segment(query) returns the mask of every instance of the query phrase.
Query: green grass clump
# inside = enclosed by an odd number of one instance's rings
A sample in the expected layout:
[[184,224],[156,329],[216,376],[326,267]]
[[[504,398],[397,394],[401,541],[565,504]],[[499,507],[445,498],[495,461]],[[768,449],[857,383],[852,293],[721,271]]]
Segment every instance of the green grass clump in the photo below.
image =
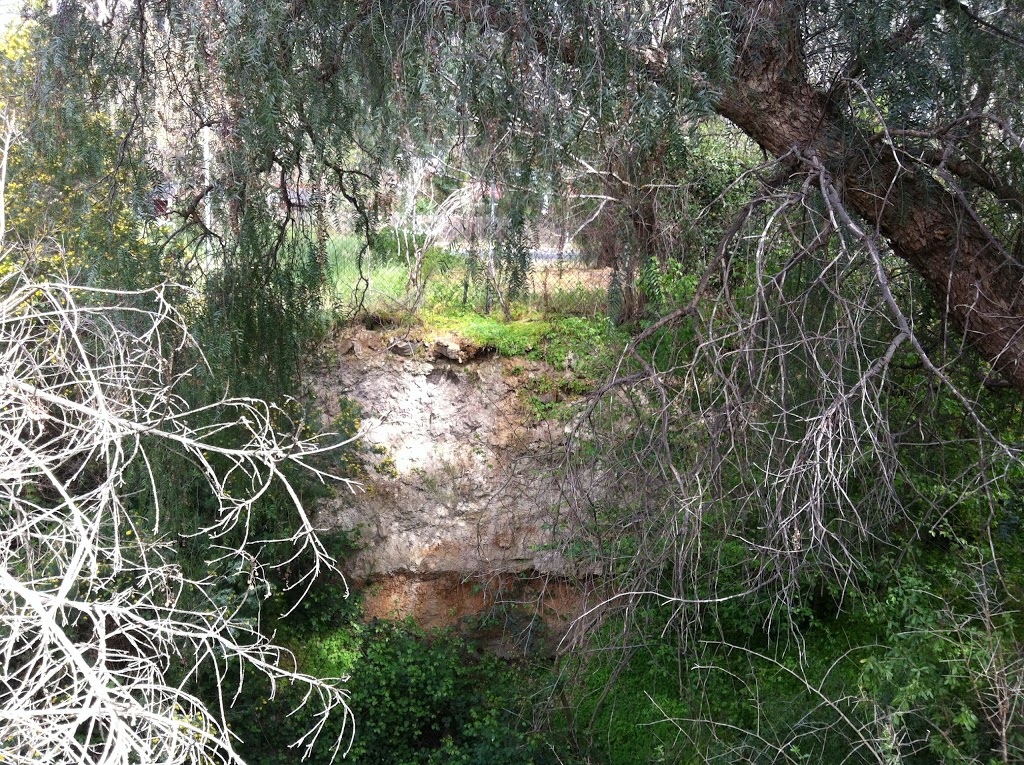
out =
[[605,762],[611,765],[641,765],[665,762],[687,762],[687,752],[676,721],[691,718],[691,709],[680,693],[675,648],[667,642],[653,645],[646,651],[638,651],[629,661],[626,671],[616,671],[617,655],[587,667],[584,685],[562,699],[571,709],[562,708],[556,711],[555,728],[566,723],[566,713],[571,717],[575,730],[573,737],[589,761]]
[[[336,301],[349,308],[355,307],[362,298],[362,307],[369,312],[388,314],[399,308],[411,310],[418,300],[417,291],[410,279],[410,260],[416,250],[409,248],[421,248],[422,262],[419,276],[421,284],[429,285],[430,293],[439,289],[450,298],[460,293],[462,276],[458,266],[463,262],[461,257],[438,247],[425,247],[422,235],[417,237],[396,235],[392,230],[377,233],[367,249],[364,238],[350,234],[338,234],[331,236],[326,245],[326,282],[328,291]],[[365,298],[359,294],[366,289]]]
[[339,236],[332,237],[327,246],[327,272],[326,277],[328,290],[336,299],[344,302],[353,300],[357,290],[366,289],[366,284],[360,279],[369,279],[369,285],[363,306],[369,310],[401,303],[405,298],[409,272],[403,263],[379,261],[371,254],[363,253],[362,269],[360,274],[359,255],[362,244],[358,236]]
[[441,313],[432,312],[423,316],[427,333],[453,335],[483,348],[490,349],[499,355],[506,357],[525,356],[535,351],[543,342],[545,335],[550,329],[550,322],[530,317],[505,322],[496,316],[456,311]]
[[446,334],[458,337],[506,357],[522,357],[545,362],[555,367],[575,369],[586,375],[598,372],[616,355],[628,336],[605,317],[578,317],[544,318],[530,311],[508,322],[499,316],[453,310],[441,311],[435,310],[423,315],[425,331],[429,334]]

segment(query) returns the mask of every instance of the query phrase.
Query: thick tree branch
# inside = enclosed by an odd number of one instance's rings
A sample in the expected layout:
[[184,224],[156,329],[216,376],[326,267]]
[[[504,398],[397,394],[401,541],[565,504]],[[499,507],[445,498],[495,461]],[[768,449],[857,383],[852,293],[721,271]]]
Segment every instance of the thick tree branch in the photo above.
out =
[[894,253],[908,262],[924,279],[939,303],[983,357],[1019,390],[1024,392],[1024,270],[984,228],[962,199],[928,176],[911,172],[892,148],[864,138],[823,94],[808,82],[802,61],[793,60],[799,45],[786,38],[793,28],[793,5],[783,0],[744,0],[744,30],[758,30],[744,35],[738,42],[732,87],[718,101],[717,110],[744,130],[767,151],[778,157],[812,150],[834,178],[843,203],[884,235]]
[[971,159],[948,156],[945,151],[932,149],[921,152],[917,155],[920,160],[933,167],[943,167],[954,175],[992,193],[1001,201],[1014,203],[1024,209],[1024,190],[1006,182],[994,172],[980,163]]

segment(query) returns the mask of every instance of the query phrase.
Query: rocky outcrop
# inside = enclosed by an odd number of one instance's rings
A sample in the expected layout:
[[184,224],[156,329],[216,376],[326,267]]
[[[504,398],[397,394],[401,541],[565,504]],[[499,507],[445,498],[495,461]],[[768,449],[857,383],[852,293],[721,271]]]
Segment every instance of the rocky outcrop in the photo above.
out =
[[[398,342],[382,333],[359,330],[338,338],[332,360],[321,374],[316,388],[326,427],[345,405],[343,399],[353,400],[363,409],[362,432],[373,465],[364,494],[342,494],[321,506],[319,520],[322,526],[358,531],[360,549],[346,564],[346,574],[357,583],[374,584],[366,589],[367,609],[375,615],[418,616],[430,626],[446,621],[437,614],[449,614],[452,622],[494,607],[494,601],[480,596],[488,583],[512,576],[532,581],[562,579],[566,562],[552,549],[550,526],[560,496],[553,471],[564,448],[564,425],[555,421],[535,421],[525,413],[516,391],[519,381],[542,372],[539,363],[478,355],[465,363],[465,348],[455,339],[416,344],[411,357],[393,352]],[[564,585],[557,586],[559,624],[572,612]],[[545,600],[545,588],[531,585],[539,604]]]

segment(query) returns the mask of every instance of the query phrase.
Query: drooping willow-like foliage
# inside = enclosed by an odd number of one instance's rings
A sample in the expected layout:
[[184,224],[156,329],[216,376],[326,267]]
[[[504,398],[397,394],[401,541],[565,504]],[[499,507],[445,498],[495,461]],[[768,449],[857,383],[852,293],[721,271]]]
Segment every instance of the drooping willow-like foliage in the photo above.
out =
[[[168,354],[190,342],[186,327],[162,287],[136,294],[84,289],[62,281],[41,281],[6,257],[0,261],[7,273],[0,282],[0,351],[4,364],[0,411],[0,563],[0,653],[2,657],[0,734],[5,762],[192,763],[200,761],[239,762],[223,705],[248,672],[264,676],[273,684],[296,683],[308,690],[304,700],[322,711],[318,726],[302,742],[311,746],[328,713],[342,714],[351,733],[343,686],[295,671],[295,658],[261,634],[259,602],[270,589],[267,566],[253,554],[251,525],[254,505],[276,483],[293,499],[291,530],[281,542],[314,564],[307,577],[334,566],[284,471],[290,464],[329,477],[308,464],[324,449],[319,442],[281,434],[282,410],[254,399],[226,399],[204,410],[191,409],[177,391],[190,370],[170,370]],[[165,447],[179,453],[202,474],[217,507],[206,527],[189,529],[189,536],[213,539],[219,550],[205,572],[195,572],[178,558],[184,537],[173,535],[175,507],[164,506],[156,453]],[[220,708],[195,694],[199,676],[217,687]]]
[[[811,587],[854,588],[869,562],[898,544],[924,539],[966,540],[999,557],[992,527],[1019,497],[1020,391],[1024,389],[1024,142],[1024,13],[1019,2],[797,2],[790,0],[515,2],[498,0],[338,3],[193,2],[121,5],[102,23],[72,3],[50,18],[53,62],[94,73],[97,96],[125,114],[126,155],[154,152],[195,190],[180,214],[182,224],[211,242],[217,267],[248,263],[228,295],[269,284],[292,240],[288,228],[299,219],[288,191],[309,183],[353,200],[414,151],[453,161],[489,184],[565,191],[598,260],[614,268],[622,319],[647,322],[576,432],[565,496],[568,551],[588,550],[587,564],[611,580],[630,606],[654,592],[676,605],[675,623],[686,625],[700,608],[756,596],[772,618]],[[661,288],[675,272],[674,293]]]

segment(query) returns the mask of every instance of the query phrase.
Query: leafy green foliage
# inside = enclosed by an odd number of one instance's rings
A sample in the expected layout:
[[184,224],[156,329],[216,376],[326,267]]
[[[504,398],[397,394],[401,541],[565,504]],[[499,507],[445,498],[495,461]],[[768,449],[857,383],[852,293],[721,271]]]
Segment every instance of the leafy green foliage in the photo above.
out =
[[577,750],[580,756],[612,765],[625,765],[681,761],[688,748],[679,740],[677,725],[672,718],[686,719],[691,716],[691,704],[681,693],[677,677],[678,659],[670,640],[643,646],[626,659],[608,654],[590,664],[575,695],[560,694],[554,712],[554,733],[560,737],[563,751]]
[[[755,598],[714,610],[692,642],[680,643],[669,634],[636,647],[625,657],[600,651],[589,663],[565,668],[562,676],[582,672],[556,713],[556,732],[583,752],[612,763],[713,760],[749,756],[767,747],[801,761],[877,762],[879,758],[910,763],[944,762],[950,765],[985,762],[993,751],[1020,751],[1024,738],[1009,701],[1024,672],[1016,647],[1022,628],[1019,614],[1000,605],[1010,590],[1019,587],[1022,571],[1018,546],[997,573],[976,547],[956,553],[914,550],[899,562],[887,555],[868,565],[860,596],[849,596],[841,609],[833,599],[826,608],[811,600],[790,615],[795,629],[765,630],[771,623]],[[623,628],[618,622],[606,625],[603,635],[610,637]]]
[[880,634],[878,642],[861,661],[859,685],[868,700],[903,733],[904,746],[926,761],[935,756],[948,763],[977,762],[987,752],[1003,750],[1018,751],[1024,742],[1021,731],[998,701],[1021,676],[1022,668],[1013,646],[1019,641],[1022,627],[1019,614],[1002,607],[1007,585],[1016,586],[1020,579],[1019,550],[1006,559],[1007,564],[997,577],[995,568],[977,548],[968,547],[955,557],[931,552],[913,567],[905,564],[888,577],[884,586],[863,601],[868,624]]
[[[324,677],[346,677],[351,691],[350,705],[357,719],[356,736],[348,757],[351,762],[387,765],[439,765],[458,762],[468,765],[525,765],[551,762],[542,749],[534,744],[510,709],[517,706],[516,695],[523,689],[513,670],[494,658],[480,655],[469,645],[450,633],[427,634],[413,625],[376,622],[366,625],[354,619],[341,627],[315,633],[299,630],[289,631],[303,641],[299,654],[302,667]],[[294,700],[288,688],[271,700],[265,688],[250,690],[236,705],[233,730],[244,739],[242,749],[254,765],[289,762],[294,755],[285,748],[293,737],[313,721],[289,713]],[[317,748],[311,754],[311,763],[331,762],[330,750]],[[328,720],[329,729],[340,722]]]
[[[815,192],[827,183],[807,156],[771,180],[755,147],[703,118],[729,100],[735,56],[793,28],[805,32],[791,65],[839,116],[821,133],[837,145],[860,132],[865,143],[839,151],[833,170],[857,167],[864,147],[888,146],[917,176],[938,178],[929,190],[972,201],[971,214],[1007,243],[1020,239],[1020,105],[1019,4],[850,2],[704,4],[685,14],[660,4],[491,2],[474,14],[452,3],[273,2],[128,4],[112,28],[117,45],[73,2],[38,22],[51,32],[44,66],[24,79],[44,83],[32,137],[12,171],[52,218],[85,220],[70,247],[72,265],[127,286],[182,271],[181,265],[214,252],[195,311],[203,317],[212,370],[195,374],[197,401],[230,384],[238,392],[275,396],[294,392],[312,341],[324,330],[324,268],[347,290],[368,289],[391,316],[399,315],[409,280],[398,236],[376,235],[366,202],[383,169],[419,147],[507,190],[500,205],[503,236],[459,265],[446,253],[426,253],[449,278],[432,280],[427,298],[444,327],[502,355],[541,358],[568,375],[541,379],[529,393],[540,417],[556,414],[550,393],[581,392],[608,362],[618,338],[601,322],[522,314],[536,192],[564,184],[594,223],[584,249],[616,270],[608,302],[615,317],[640,328],[693,299],[699,278],[730,234],[704,288],[717,298],[680,322],[651,333],[617,372],[638,385],[618,388],[593,421],[608,428],[577,447],[581,476],[608,475],[596,496],[585,496],[568,548],[619,579],[618,585],[700,598],[749,591],[719,607],[681,611],[677,619],[704,639],[715,629],[733,646],[710,657],[721,669],[692,687],[656,646],[654,666],[694,694],[706,693],[707,707],[673,705],[669,686],[635,658],[627,674],[656,689],[669,713],[699,715],[717,724],[695,747],[724,759],[753,759],[764,747],[751,730],[777,742],[776,759],[842,761],[860,729],[884,759],[978,760],[994,749],[993,682],[976,669],[1020,652],[1020,630],[1003,602],[1022,595],[1019,577],[1001,580],[996,619],[962,596],[996,584],[984,570],[1018,561],[1020,396],[986,389],[993,371],[956,347],[947,311],[888,253],[880,267],[920,340],[961,393],[953,395],[904,343],[876,368],[899,332],[871,268]],[[206,232],[192,219],[169,247],[149,248],[134,195],[148,183],[144,163],[121,165],[121,156],[145,155],[124,124],[149,120],[154,72],[182,71],[180,173],[198,185],[196,134],[215,124],[220,140],[212,167],[218,231]],[[470,734],[457,733],[451,692],[467,680],[443,644],[374,631],[382,650],[334,646],[335,672],[371,665],[382,687],[419,692],[419,700],[375,699],[405,736],[431,737],[432,758],[465,759]],[[363,215],[355,261],[339,265],[331,244],[302,230],[284,187],[299,179],[334,187]],[[164,463],[183,528],[213,508],[184,463],[171,453]],[[672,757],[667,735],[651,753],[615,726],[621,717],[607,719],[610,757]],[[274,528],[276,499],[268,494],[253,521],[258,532]],[[874,566],[886,545],[912,548],[904,564]],[[165,20],[176,58],[151,64]],[[495,308],[497,286],[508,322],[449,309]],[[842,725],[814,689],[825,689],[855,723]],[[625,683],[622,708],[639,715],[641,688]],[[32,237],[32,217],[15,207],[11,219],[20,236]],[[909,218],[915,202],[886,181],[883,186]],[[756,7],[781,11],[746,29],[744,12]],[[591,691],[624,676],[596,668]],[[1019,712],[1001,744],[1019,747]],[[317,630],[346,617],[324,606]],[[93,190],[105,175],[116,181],[107,198]],[[197,566],[207,559],[206,540],[194,541]],[[371,238],[367,274],[360,266],[365,238]],[[643,612],[636,623],[650,629],[658,617]],[[705,658],[668,642],[677,657]],[[807,645],[794,656],[786,637]],[[842,658],[852,646],[863,664]],[[385,657],[406,674],[388,674]]]
[[[39,26],[31,23],[4,31],[0,47],[0,108],[18,131],[7,162],[5,205],[6,238],[30,245],[22,250],[34,258],[35,264],[54,274],[70,274],[83,284],[120,289],[143,289],[163,280],[179,280],[182,276],[179,262],[172,256],[165,257],[144,232],[148,202],[138,191],[139,176],[147,174],[145,168],[129,167],[120,160],[124,147],[115,116],[92,102],[84,82],[68,82],[56,93],[41,95],[37,89],[46,38]],[[55,232],[61,232],[58,240],[52,241]]]
[[501,280],[506,291],[508,300],[515,301],[522,299],[528,293],[530,272],[532,267],[532,256],[531,251],[534,245],[534,238],[528,230],[529,224],[523,202],[520,200],[512,209],[501,238],[499,247]]

